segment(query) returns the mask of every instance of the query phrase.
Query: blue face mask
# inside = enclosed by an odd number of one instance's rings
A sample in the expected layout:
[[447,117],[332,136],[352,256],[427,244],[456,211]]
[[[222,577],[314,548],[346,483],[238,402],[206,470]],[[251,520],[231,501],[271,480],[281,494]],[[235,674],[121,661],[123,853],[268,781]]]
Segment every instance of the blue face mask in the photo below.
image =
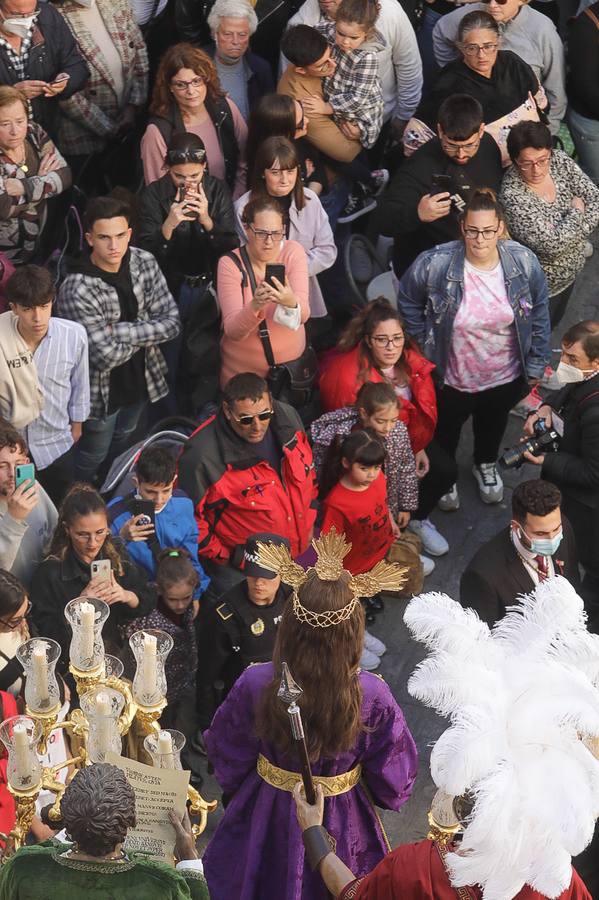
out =
[[553,538],[537,539],[529,539],[532,552],[537,555],[548,556],[553,556],[557,551],[563,537],[563,532],[561,528],[560,530]]

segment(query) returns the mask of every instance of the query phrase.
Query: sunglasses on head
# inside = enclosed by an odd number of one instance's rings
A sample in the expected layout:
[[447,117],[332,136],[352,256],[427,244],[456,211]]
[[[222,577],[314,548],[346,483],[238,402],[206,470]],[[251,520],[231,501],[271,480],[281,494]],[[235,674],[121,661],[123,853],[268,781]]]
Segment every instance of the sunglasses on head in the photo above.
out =
[[205,149],[188,150],[169,150],[167,153],[167,163],[170,165],[176,165],[190,162],[197,163],[203,163],[206,158],[206,153]]

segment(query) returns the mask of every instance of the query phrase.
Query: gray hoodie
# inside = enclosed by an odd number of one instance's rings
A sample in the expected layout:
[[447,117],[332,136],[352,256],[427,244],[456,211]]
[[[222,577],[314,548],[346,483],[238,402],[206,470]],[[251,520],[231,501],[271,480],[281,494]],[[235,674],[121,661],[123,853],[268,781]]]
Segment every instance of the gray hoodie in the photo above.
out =
[[0,498],[0,568],[9,571],[28,588],[35,570],[45,555],[58,520],[56,508],[42,486],[38,482],[39,501],[25,520],[17,521],[9,514],[5,498]]

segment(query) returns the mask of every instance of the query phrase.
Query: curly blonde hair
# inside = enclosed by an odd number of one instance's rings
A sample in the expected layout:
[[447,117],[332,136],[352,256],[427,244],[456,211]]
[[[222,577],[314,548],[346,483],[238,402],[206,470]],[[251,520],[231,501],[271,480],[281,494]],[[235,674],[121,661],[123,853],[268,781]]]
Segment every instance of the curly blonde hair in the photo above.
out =
[[215,100],[224,96],[213,61],[206,53],[188,43],[179,43],[169,48],[161,59],[157,73],[150,108],[150,112],[156,115],[163,116],[167,115],[173,98],[171,87],[171,82],[174,76],[182,69],[190,69],[205,81],[208,98]]

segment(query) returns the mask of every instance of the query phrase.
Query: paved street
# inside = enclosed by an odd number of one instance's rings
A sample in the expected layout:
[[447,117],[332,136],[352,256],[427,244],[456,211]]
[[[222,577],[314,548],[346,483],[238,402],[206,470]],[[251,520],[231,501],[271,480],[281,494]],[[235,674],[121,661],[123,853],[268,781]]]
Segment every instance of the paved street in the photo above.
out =
[[[422,656],[421,646],[411,640],[402,620],[405,601],[387,602],[385,610],[370,629],[372,633],[384,639],[388,649],[379,671],[391,687],[405,714],[419,749],[420,769],[417,783],[411,798],[400,813],[384,813],[383,818],[392,846],[420,839],[427,834],[427,813],[434,790],[428,767],[431,746],[446,725],[432,712],[410,698],[406,690],[407,679]],[[506,490],[503,504],[486,507],[479,499],[471,469],[471,433],[468,427],[464,432],[459,452],[460,474],[459,489],[461,501],[460,510],[451,513],[435,512],[433,518],[437,526],[450,542],[450,553],[436,561],[436,569],[425,583],[425,590],[444,591],[457,600],[460,576],[466,564],[481,544],[493,536],[509,521],[511,491],[519,481],[535,476],[536,472],[530,465],[504,476]],[[584,318],[594,318],[599,308],[599,253],[597,249],[579,280],[568,311],[553,342],[555,348],[560,347],[559,337],[569,325]],[[511,416],[504,444],[510,446],[518,441],[522,426],[522,419]],[[207,779],[203,793],[208,797],[219,796],[213,779]],[[205,837],[206,841],[220,816],[220,812],[212,816]],[[599,234],[594,236],[595,245],[599,248]]]

